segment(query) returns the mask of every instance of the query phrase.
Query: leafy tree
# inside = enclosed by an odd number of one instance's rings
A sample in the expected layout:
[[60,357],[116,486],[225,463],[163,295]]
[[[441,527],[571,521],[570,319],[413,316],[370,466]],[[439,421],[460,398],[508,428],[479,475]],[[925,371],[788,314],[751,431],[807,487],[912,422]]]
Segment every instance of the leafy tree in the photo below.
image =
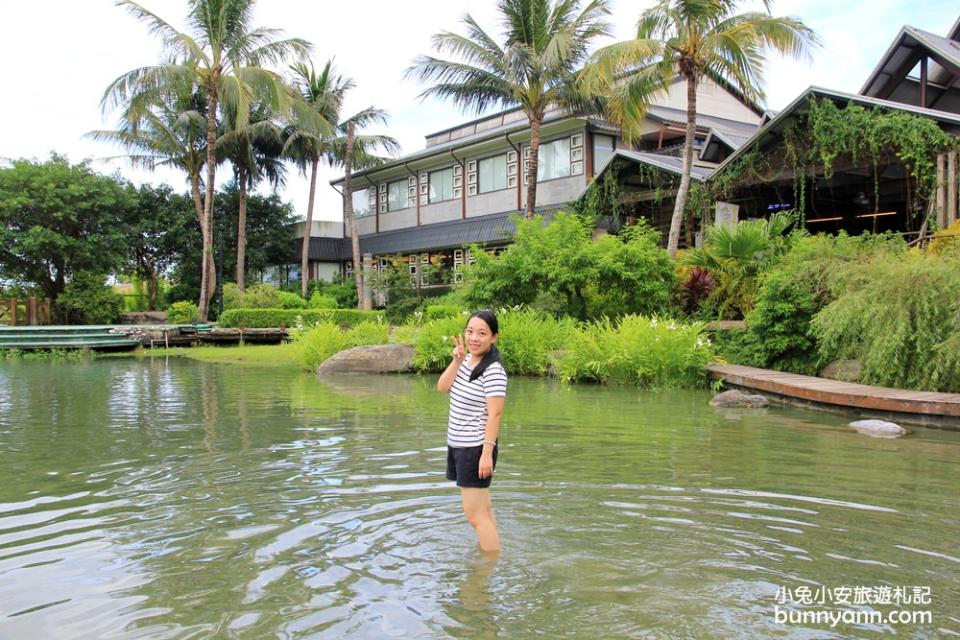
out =
[[616,236],[604,236],[594,241],[591,236],[592,227],[577,217],[558,212],[550,224],[545,226],[541,217],[519,220],[513,244],[497,257],[475,247],[471,250],[476,262],[468,271],[464,295],[469,307],[532,305],[559,316],[568,315],[581,319],[618,316],[632,313],[641,314],[661,313],[667,308],[675,286],[674,266],[665,252],[657,246],[657,233],[642,225]]
[[[203,246],[201,264],[206,264],[212,254],[213,238],[213,206],[215,184],[217,127],[216,116],[221,103],[228,105],[235,117],[235,130],[244,130],[248,127],[249,105],[260,99],[278,112],[297,107],[292,94],[278,76],[264,67],[281,61],[293,55],[305,56],[310,45],[302,39],[276,39],[277,30],[251,27],[255,0],[190,0],[187,21],[192,33],[180,32],[157,15],[131,0],[120,0],[119,4],[127,8],[132,15],[148,24],[152,32],[161,36],[169,61],[156,65],[135,69],[117,78],[107,89],[104,98],[104,105],[148,103],[153,97],[191,85],[197,87],[206,98],[207,132],[204,213],[201,223]],[[202,269],[199,314],[200,322],[207,320],[209,300],[213,292],[207,269]]]
[[[310,106],[326,126],[318,128],[314,122],[296,119],[288,125],[285,148],[304,174],[310,167],[310,189],[301,255],[301,296],[307,298],[309,244],[312,227],[317,171],[321,159],[332,167],[344,166],[346,181],[343,197],[344,214],[351,233],[355,279],[358,292],[363,290],[363,274],[359,250],[359,240],[353,215],[351,175],[354,168],[363,169],[382,163],[385,159],[374,153],[381,149],[389,153],[399,152],[399,144],[392,137],[380,135],[356,135],[356,129],[378,122],[386,124],[387,113],[372,106],[342,121],[341,111],[346,93],[355,86],[354,80],[338,75],[332,59],[327,61],[318,75],[312,64],[299,63],[292,66],[295,87],[303,101]],[[363,305],[362,298],[357,305]]]
[[0,168],[0,277],[5,280],[38,286],[50,300],[56,300],[70,280],[80,271],[110,273],[121,267],[127,254],[125,220],[136,204],[135,194],[116,179],[93,172],[86,162],[72,165],[64,157],[53,155],[45,162],[14,160],[9,167]]
[[609,35],[609,25],[601,19],[610,13],[606,0],[591,0],[581,12],[579,0],[499,0],[497,5],[504,27],[504,42],[502,46],[468,14],[462,20],[467,30],[466,36],[446,31],[433,36],[433,45],[438,52],[451,54],[460,60],[452,61],[426,56],[419,56],[406,73],[422,82],[435,82],[420,95],[449,99],[466,110],[475,110],[478,114],[493,106],[511,107],[519,106],[527,116],[530,127],[530,154],[527,172],[527,196],[525,217],[532,218],[535,213],[540,130],[547,108],[557,106],[573,111],[598,112],[600,104],[580,90],[576,75],[586,58],[591,44],[598,36]]
[[675,78],[685,81],[687,90],[687,120],[681,181],[676,198],[667,247],[672,258],[676,255],[682,218],[690,186],[690,172],[696,127],[697,86],[706,77],[721,78],[750,99],[762,98],[763,70],[766,52],[770,50],[794,57],[809,57],[810,48],[820,43],[816,34],[797,18],[770,16],[771,0],[763,0],[765,12],[736,13],[738,0],[661,0],[642,13],[637,25],[636,38],[602,48],[591,57],[590,67],[586,72],[587,86],[596,89],[602,87],[612,94],[608,104],[611,115],[622,124],[624,134],[628,139],[637,135],[645,114],[644,106],[652,92],[667,85]]
[[84,271],[76,273],[66,285],[64,291],[57,299],[55,306],[55,314],[59,322],[66,324],[87,324],[98,325],[114,323],[118,318],[123,306],[123,298],[105,283],[107,276]]

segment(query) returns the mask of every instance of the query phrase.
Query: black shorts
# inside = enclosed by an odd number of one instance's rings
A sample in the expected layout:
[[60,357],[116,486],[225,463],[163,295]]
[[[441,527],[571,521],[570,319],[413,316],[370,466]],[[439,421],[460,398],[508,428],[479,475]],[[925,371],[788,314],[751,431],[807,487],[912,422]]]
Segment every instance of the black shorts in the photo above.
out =
[[[448,446],[446,478],[451,481],[455,481],[458,486],[470,488],[487,488],[491,486],[492,476],[482,479],[478,477],[479,462],[483,449],[483,445],[472,447],[452,447]],[[498,455],[498,447],[495,446],[492,453],[493,466],[495,469]]]

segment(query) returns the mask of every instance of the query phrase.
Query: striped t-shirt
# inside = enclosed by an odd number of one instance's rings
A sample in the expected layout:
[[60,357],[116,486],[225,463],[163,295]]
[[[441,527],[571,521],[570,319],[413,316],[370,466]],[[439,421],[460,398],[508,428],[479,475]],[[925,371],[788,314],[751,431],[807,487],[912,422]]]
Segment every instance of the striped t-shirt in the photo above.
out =
[[449,393],[450,399],[448,425],[448,445],[452,447],[468,447],[479,446],[483,444],[488,414],[486,400],[490,397],[506,397],[507,375],[500,362],[492,362],[481,375],[471,382],[470,377],[474,367],[468,366],[466,357],[461,364]]

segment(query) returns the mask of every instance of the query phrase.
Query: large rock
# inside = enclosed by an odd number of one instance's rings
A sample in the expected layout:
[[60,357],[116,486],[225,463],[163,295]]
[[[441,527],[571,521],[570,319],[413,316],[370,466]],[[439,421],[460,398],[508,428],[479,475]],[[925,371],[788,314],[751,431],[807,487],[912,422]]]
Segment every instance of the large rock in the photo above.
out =
[[836,360],[825,367],[820,373],[820,377],[847,382],[858,382],[861,376],[861,367],[859,361],[855,360]]
[[871,419],[852,422],[848,425],[861,433],[872,437],[885,438],[896,438],[909,433],[907,429],[895,423],[882,420]]
[[719,394],[710,400],[710,405],[716,407],[753,408],[760,408],[767,407],[769,403],[768,399],[762,395],[752,394],[748,394],[738,390],[729,390]]
[[143,312],[125,312],[120,314],[120,323],[130,325],[140,325],[163,324],[167,323],[167,316],[166,312],[160,311],[145,311]]
[[316,370],[316,374],[339,373],[379,373],[400,372],[410,370],[412,366],[414,346],[406,344],[386,344],[380,345],[355,347],[338,353],[321,364]]

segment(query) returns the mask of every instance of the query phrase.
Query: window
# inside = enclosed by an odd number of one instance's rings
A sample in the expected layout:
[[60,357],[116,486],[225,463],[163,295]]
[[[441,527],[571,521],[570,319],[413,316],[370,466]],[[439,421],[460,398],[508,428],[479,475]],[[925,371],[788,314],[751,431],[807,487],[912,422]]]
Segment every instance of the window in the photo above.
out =
[[388,211],[392,211],[407,208],[408,203],[407,184],[406,179],[388,183]]
[[352,196],[352,203],[354,215],[356,217],[361,217],[368,216],[373,214],[371,207],[367,188],[360,190],[353,191]]
[[507,156],[505,154],[480,160],[478,164],[479,178],[478,191],[482,193],[500,190],[507,188],[507,178],[506,174]]
[[429,187],[429,202],[436,202],[453,199],[453,168],[451,167],[446,169],[438,171],[430,172],[428,177]]
[[601,135],[594,135],[593,140],[593,168],[594,174],[598,174],[612,156],[615,148],[615,139],[613,136]]
[[538,181],[554,179],[570,175],[570,149],[569,138],[562,138],[540,146],[538,157]]

